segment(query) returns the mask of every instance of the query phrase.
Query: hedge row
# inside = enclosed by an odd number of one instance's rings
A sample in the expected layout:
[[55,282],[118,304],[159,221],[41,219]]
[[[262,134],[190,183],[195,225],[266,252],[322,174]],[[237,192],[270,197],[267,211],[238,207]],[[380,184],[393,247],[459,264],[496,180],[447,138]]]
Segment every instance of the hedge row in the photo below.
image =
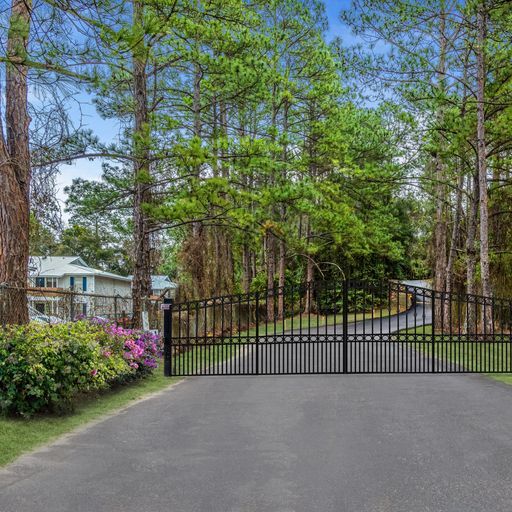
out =
[[99,319],[52,325],[31,324],[24,326],[9,326],[0,330],[0,412],[28,416],[41,411],[63,411],[70,408],[75,397],[80,394],[103,389],[147,375],[157,367],[157,358],[160,354],[159,337],[152,334],[125,329]]

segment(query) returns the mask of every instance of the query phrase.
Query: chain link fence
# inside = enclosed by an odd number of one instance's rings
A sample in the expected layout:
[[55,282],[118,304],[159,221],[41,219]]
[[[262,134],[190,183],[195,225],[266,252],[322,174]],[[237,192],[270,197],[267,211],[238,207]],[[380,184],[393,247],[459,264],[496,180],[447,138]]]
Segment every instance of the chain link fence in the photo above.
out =
[[[131,296],[109,295],[81,292],[70,290],[52,289],[37,287],[18,288],[0,285],[0,327],[19,322],[18,318],[23,318],[22,312],[28,311],[28,320],[31,322],[53,324],[76,321],[84,319],[99,318],[106,319],[128,328],[133,327],[133,319],[132,312],[133,302]],[[146,329],[161,331],[163,327],[163,318],[160,309],[160,299],[154,298],[148,298],[144,303],[143,322]]]

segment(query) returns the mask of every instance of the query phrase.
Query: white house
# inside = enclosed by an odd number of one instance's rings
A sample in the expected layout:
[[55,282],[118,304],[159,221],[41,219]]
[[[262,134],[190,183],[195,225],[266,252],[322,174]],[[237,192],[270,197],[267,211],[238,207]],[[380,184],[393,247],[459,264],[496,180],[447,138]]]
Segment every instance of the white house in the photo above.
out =
[[[73,291],[77,293],[75,297],[76,302],[73,313],[86,315],[101,314],[100,308],[107,311],[107,301],[110,315],[115,313],[109,309],[128,308],[128,304],[124,304],[131,294],[131,278],[119,275],[90,267],[83,259],[77,256],[31,256],[29,262],[29,286],[42,291],[34,291],[29,298],[29,305],[42,314],[62,316],[62,305],[64,298],[69,296],[62,291]],[[121,298],[127,299],[121,304]],[[119,298],[114,301],[114,296]]]

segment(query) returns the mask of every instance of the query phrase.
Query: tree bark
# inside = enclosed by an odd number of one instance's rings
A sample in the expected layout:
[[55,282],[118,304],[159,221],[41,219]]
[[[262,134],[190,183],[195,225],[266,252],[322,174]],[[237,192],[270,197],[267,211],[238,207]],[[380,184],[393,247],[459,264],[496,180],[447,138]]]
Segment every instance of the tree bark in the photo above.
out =
[[[306,271],[306,288],[305,309],[305,313],[311,313],[313,310],[313,296],[314,274],[314,263],[311,255],[307,258]],[[308,246],[309,245],[312,232],[309,218],[307,218],[306,236],[307,240],[306,242]]]
[[[435,198],[436,204],[434,238],[434,278],[433,289],[440,292],[446,291],[447,245],[447,201],[446,170],[442,149],[444,145],[443,136],[440,129],[444,124],[445,117],[443,100],[446,90],[446,55],[447,47],[445,2],[441,0],[441,6],[439,32],[439,60],[437,66],[437,86],[441,103],[437,105],[436,118],[436,124],[439,129],[437,137],[437,149],[433,159],[435,178]],[[435,318],[439,321],[444,313],[444,304],[442,299],[435,302]],[[437,325],[433,325],[433,330],[436,331]]]
[[[435,192],[436,206],[434,240],[434,257],[435,261],[434,270],[434,289],[438,291],[444,291],[446,287],[447,249],[447,207],[446,178],[445,165],[442,154],[443,141],[441,132],[439,132],[437,144],[439,144],[434,158],[435,180],[436,178]],[[439,46],[440,50],[437,71],[437,83],[442,103],[444,94],[445,94],[447,38],[445,33],[446,27],[446,16],[444,2],[442,2],[441,9],[439,30],[440,34]],[[437,106],[436,119],[437,126],[440,127],[444,124],[444,105],[442,104]],[[440,318],[441,309],[436,314],[436,318]],[[440,303],[438,307],[442,307]]]
[[245,243],[242,248],[242,288],[245,293],[249,293],[252,280],[252,255],[250,250],[248,244]]
[[26,58],[30,28],[30,21],[32,6],[31,0],[12,0],[7,46],[6,83],[5,89],[6,103],[6,121],[5,140],[3,127],[0,119],[0,284],[4,284],[17,290],[6,291],[0,296],[0,300],[5,299],[2,309],[2,321],[9,324],[23,324],[29,321],[26,291],[28,272],[30,216],[29,200],[31,177],[29,139],[29,129],[27,67],[24,63]]
[[[482,294],[486,297],[491,297],[492,293],[490,278],[488,214],[487,160],[486,134],[485,121],[486,117],[485,110],[485,92],[486,72],[485,49],[487,26],[487,15],[484,0],[478,4],[477,13],[477,43],[476,47],[477,57],[477,145],[479,181],[480,245],[480,267]],[[482,308],[482,327],[489,333],[492,329],[492,310],[489,306]]]
[[[279,296],[278,301],[278,318],[280,319],[284,318],[285,311],[285,298],[284,289],[285,285],[286,257],[286,243],[282,237],[279,242],[279,252],[278,275]],[[290,106],[288,100],[285,100],[283,110],[283,133],[286,138],[288,133],[288,115]],[[283,144],[282,157],[285,166],[281,180],[286,181],[287,177],[286,166],[288,159],[287,143],[285,138],[285,140]],[[281,222],[286,226],[286,208],[283,204],[281,208]]]
[[462,205],[464,181],[464,176],[461,169],[460,172],[457,183],[457,189],[455,211],[453,221],[447,265],[445,274],[446,274],[446,293],[447,299],[444,305],[444,325],[448,327],[451,323],[452,318],[451,313],[451,304],[452,306],[451,294],[453,291],[453,271],[456,255],[457,248],[460,236],[460,224],[462,213]]
[[284,291],[285,283],[286,257],[286,246],[284,240],[279,240],[279,261],[278,268],[279,280],[278,284],[279,288],[278,307],[278,318],[283,320],[285,311],[285,295]]
[[[150,187],[149,182],[150,176],[149,157],[149,120],[147,96],[147,63],[146,46],[143,40],[133,48],[133,90],[135,110],[134,115],[134,190],[133,223],[134,248],[133,263],[134,267],[132,287],[133,301],[133,318],[134,328],[140,328],[142,324],[142,312],[144,308],[144,300],[151,295],[151,265],[149,220],[142,207],[150,201]],[[133,27],[141,27],[143,23],[144,8],[141,0],[133,0]]]
[[267,321],[271,323],[274,319],[275,313],[275,302],[273,294],[274,290],[275,266],[275,237],[269,228],[265,235],[265,249],[266,261],[267,283],[268,296],[267,299]]
[[[469,209],[467,234],[466,245],[466,255],[467,259],[466,266],[466,293],[469,295],[476,295],[476,258],[477,254],[476,247],[476,242],[477,222],[479,201],[478,180],[478,171],[476,170],[470,180],[470,187],[471,193]],[[466,314],[466,324],[465,328],[467,333],[476,333],[476,318],[474,308],[468,305],[468,310]]]
[[[463,213],[463,195],[465,183],[464,160],[459,158],[459,163],[457,184],[456,203],[452,229],[451,238],[446,271],[446,290],[449,301],[445,306],[444,317],[444,325],[450,325],[451,315],[451,294],[453,290],[453,270],[457,253],[457,249],[460,239],[460,226]],[[468,71],[469,51],[466,49],[464,57],[463,86],[463,91],[461,107],[461,118],[464,120],[466,116],[467,100],[467,81]]]

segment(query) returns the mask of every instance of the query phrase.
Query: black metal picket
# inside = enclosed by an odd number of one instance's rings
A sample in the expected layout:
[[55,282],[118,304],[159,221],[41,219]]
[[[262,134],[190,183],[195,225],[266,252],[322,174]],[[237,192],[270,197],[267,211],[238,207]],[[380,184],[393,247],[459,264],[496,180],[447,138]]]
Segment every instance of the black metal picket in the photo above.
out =
[[165,375],[258,375],[372,373],[456,373],[467,372],[512,373],[512,300],[440,292],[399,282],[373,283],[345,281],[336,284],[314,283],[303,286],[278,288],[252,293],[218,297],[172,304],[170,300],[164,305]]

